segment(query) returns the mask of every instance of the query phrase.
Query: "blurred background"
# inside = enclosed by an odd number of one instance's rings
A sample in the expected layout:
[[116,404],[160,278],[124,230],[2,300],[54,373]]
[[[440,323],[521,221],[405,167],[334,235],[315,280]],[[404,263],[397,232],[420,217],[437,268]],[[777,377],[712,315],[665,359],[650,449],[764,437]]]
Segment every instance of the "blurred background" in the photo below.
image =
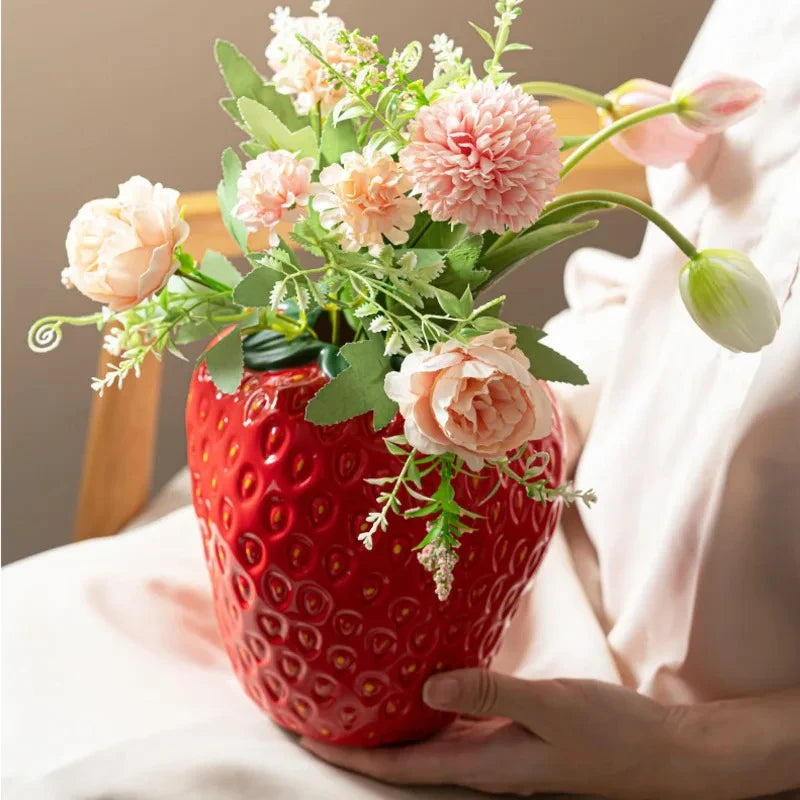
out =
[[[231,39],[262,69],[271,5],[260,0],[123,0],[3,0],[3,108],[2,333],[3,381],[2,412],[2,556],[5,563],[70,541],[90,404],[89,378],[96,372],[100,340],[94,328],[68,330],[57,354],[35,356],[26,348],[26,331],[33,319],[51,313],[78,314],[94,312],[95,307],[78,293],[63,291],[58,275],[65,264],[64,239],[69,222],[81,204],[91,198],[116,195],[116,184],[137,173],[185,192],[216,187],[221,150],[243,138],[216,103],[224,89],[211,53],[215,37]],[[513,39],[531,44],[534,50],[510,55],[503,61],[525,80],[557,80],[604,92],[635,76],[670,84],[712,0],[526,0]],[[485,0],[404,0],[400,4],[371,0],[334,0],[330,13],[343,17],[348,25],[380,36],[384,53],[415,38],[427,44],[435,33],[445,31],[480,64],[487,51],[465,20],[491,28],[494,2]],[[515,272],[504,285],[509,320],[540,324],[564,305],[560,273],[573,245],[563,244],[537,258],[530,269]],[[192,365],[170,358],[165,373],[154,490],[185,464],[183,402]],[[599,229],[577,241],[629,255],[637,251],[644,227],[636,216],[619,213],[605,216]],[[307,4],[290,4],[298,16]]]

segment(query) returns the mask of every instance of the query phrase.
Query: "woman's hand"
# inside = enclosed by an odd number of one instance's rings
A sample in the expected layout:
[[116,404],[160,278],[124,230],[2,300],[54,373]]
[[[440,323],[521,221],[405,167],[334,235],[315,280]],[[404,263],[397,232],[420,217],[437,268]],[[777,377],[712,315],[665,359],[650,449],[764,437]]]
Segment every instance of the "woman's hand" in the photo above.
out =
[[459,720],[433,739],[408,746],[366,749],[333,746],[306,739],[301,744],[325,761],[387,782],[401,784],[453,784],[489,792],[528,795],[538,792],[565,792],[635,799],[688,795],[673,791],[671,773],[678,753],[668,708],[620,686],[585,680],[526,681],[481,670],[464,670],[433,677],[425,686],[424,699],[431,707],[489,719],[473,721]]

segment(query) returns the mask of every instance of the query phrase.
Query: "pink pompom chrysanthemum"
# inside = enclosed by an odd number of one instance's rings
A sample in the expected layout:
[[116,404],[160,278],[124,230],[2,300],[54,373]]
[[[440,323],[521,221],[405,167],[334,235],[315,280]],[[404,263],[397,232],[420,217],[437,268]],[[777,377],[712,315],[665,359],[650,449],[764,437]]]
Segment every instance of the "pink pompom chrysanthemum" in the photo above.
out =
[[314,166],[314,160],[310,158],[298,159],[285,149],[261,153],[256,159],[248,161],[238,180],[238,201],[232,210],[232,215],[242,221],[249,232],[269,229],[269,246],[274,247],[280,243],[276,229],[280,221],[296,219],[299,208],[307,206],[312,187],[311,176]]
[[412,188],[412,183],[400,165],[389,154],[367,147],[363,153],[353,152],[342,154],[341,163],[326,167],[319,175],[320,184],[326,189],[314,197],[313,208],[320,213],[320,222],[325,229],[338,231],[342,237],[341,244],[344,250],[354,251],[362,247],[378,249],[384,245],[383,236],[395,246],[406,242],[419,206],[417,200],[405,194]]
[[419,195],[422,208],[429,212],[433,220],[463,223],[474,233],[520,231],[536,220],[545,204],[554,197],[560,169],[560,144],[549,110],[521,89],[506,83],[497,86],[487,79],[443,96],[431,105],[421,109],[412,123],[410,144],[399,153],[400,161],[414,181],[414,193]]

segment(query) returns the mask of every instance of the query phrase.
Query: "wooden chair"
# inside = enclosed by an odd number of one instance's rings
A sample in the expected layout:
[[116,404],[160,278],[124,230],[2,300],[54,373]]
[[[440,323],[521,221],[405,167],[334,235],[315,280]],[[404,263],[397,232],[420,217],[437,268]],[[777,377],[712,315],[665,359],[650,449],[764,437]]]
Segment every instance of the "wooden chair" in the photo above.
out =
[[[126,381],[122,390],[110,389],[100,398],[93,399],[78,502],[74,538],[78,540],[115,534],[143,509],[148,501],[153,469],[162,368],[162,362],[152,359],[145,364],[140,378]],[[560,188],[561,193],[593,188],[610,188],[643,199],[648,197],[643,168],[627,160],[607,144],[593,152],[580,167],[569,175]],[[192,232],[185,248],[199,260],[208,248],[230,256],[238,255],[238,249],[222,224],[215,192],[201,192],[182,196],[181,201]],[[591,132],[598,126],[593,108],[566,101],[553,101],[551,109],[560,133],[570,135]],[[110,357],[101,350],[98,375],[105,373]],[[259,245],[255,237],[251,246]]]

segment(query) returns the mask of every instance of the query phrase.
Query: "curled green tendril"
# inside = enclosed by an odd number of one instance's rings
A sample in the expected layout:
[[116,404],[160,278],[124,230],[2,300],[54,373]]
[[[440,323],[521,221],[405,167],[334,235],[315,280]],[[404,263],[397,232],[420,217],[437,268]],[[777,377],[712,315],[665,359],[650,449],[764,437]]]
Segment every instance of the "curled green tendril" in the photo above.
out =
[[70,317],[52,316],[41,318],[34,323],[29,330],[27,340],[28,345],[33,352],[40,353],[49,352],[57,348],[63,338],[62,327],[65,323],[76,326],[94,325],[102,321],[104,317],[102,313],[79,317]]

